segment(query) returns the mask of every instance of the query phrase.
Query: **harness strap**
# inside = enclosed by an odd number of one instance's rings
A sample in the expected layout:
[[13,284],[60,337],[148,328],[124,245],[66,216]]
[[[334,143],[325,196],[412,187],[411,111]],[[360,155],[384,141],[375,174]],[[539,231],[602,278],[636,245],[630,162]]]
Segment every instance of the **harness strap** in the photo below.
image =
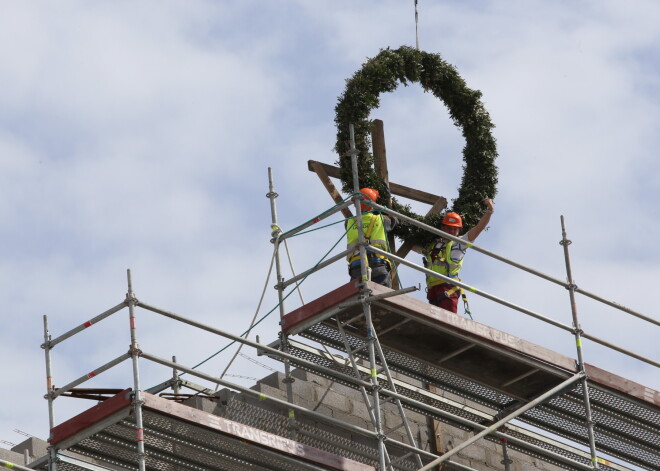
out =
[[[371,245],[386,249],[386,241],[384,240],[376,239],[374,240],[370,240],[367,242]],[[353,243],[347,244],[347,249],[350,249],[355,248],[359,245],[358,241]]]
[[[444,284],[451,284],[451,283],[439,278],[436,278],[436,281],[429,282],[427,286],[431,287]],[[458,281],[461,281],[460,278],[456,277],[452,279],[454,279]],[[449,275],[444,275],[447,276]]]
[[[370,238],[375,226],[376,220],[381,215],[373,214],[369,225],[364,234],[368,244],[374,246],[387,250],[387,241],[378,239],[372,240]],[[368,258],[377,258],[388,264],[391,271],[392,267],[392,262],[386,257],[380,254],[367,251]],[[355,253],[347,258],[350,264],[360,259],[359,253]],[[358,246],[360,242],[355,242],[346,245],[348,249],[354,248]]]
[[460,291],[460,295],[463,301],[464,307],[464,312],[473,320],[469,306],[466,293],[462,288],[458,286],[454,286],[454,287],[442,293],[444,299],[449,297],[458,291]]
[[366,232],[365,233],[365,237],[366,239],[370,239],[371,234],[372,234],[375,223],[378,216],[374,215],[372,215],[371,221],[369,226]]
[[[390,262],[388,258],[380,254],[379,254],[372,252],[367,251],[367,258],[370,259],[377,258],[381,260],[385,261],[389,263]],[[350,257],[348,259],[349,264],[357,260],[360,260],[360,256],[358,253],[357,255],[353,255]]]
[[448,297],[460,290],[462,293],[462,289],[458,286],[454,286],[454,287],[448,290],[443,293],[445,297]]
[[461,290],[462,300],[463,298],[464,309],[464,313],[466,314],[471,318],[469,319],[473,319],[469,306],[466,294],[464,290]]

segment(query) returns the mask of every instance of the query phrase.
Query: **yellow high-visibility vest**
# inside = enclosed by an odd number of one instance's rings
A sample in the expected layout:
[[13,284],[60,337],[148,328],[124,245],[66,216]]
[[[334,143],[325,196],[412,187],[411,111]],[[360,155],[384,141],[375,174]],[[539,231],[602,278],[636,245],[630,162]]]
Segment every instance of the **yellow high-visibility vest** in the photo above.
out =
[[[387,250],[386,234],[382,214],[364,213],[362,219],[363,228],[367,242],[372,245],[383,250]],[[358,229],[356,219],[353,218],[347,221],[348,226],[347,239],[347,248],[350,249],[358,246]],[[347,257],[349,263],[359,259],[359,249],[357,249]],[[387,258],[379,254],[370,254],[388,261]]]
[[[458,275],[462,267],[463,259],[457,262],[451,259],[451,253],[453,242],[451,240],[444,243],[440,248],[436,248],[437,242],[433,242],[424,250],[424,254],[427,258],[429,264],[426,268],[442,275],[458,279]],[[445,280],[428,275],[426,277],[427,286],[431,287],[440,284],[447,283]]]

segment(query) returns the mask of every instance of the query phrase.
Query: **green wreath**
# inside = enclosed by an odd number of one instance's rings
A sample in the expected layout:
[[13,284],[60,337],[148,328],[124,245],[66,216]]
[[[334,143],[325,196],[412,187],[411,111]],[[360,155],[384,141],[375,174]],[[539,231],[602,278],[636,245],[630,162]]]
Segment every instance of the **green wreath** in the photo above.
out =
[[[453,66],[445,62],[439,55],[416,50],[410,47],[403,46],[395,50],[384,49],[375,57],[370,59],[349,79],[336,107],[337,140],[335,149],[339,156],[338,164],[341,169],[342,189],[347,193],[353,193],[353,180],[350,153],[349,124],[353,124],[358,158],[359,187],[372,187],[380,192],[380,205],[390,197],[384,181],[375,173],[373,156],[369,151],[372,122],[369,118],[371,110],[379,106],[381,93],[394,91],[399,83],[419,82],[425,92],[430,92],[445,103],[455,125],[460,127],[466,143],[463,151],[464,171],[457,198],[453,200],[451,210],[463,215],[465,230],[477,224],[484,210],[482,199],[488,197],[493,198],[497,191],[497,168],[494,162],[497,156],[496,142],[490,131],[494,126],[481,100],[481,91],[469,89]],[[430,243],[434,236],[406,222],[397,224],[393,232],[400,239],[416,244]],[[420,216],[411,211],[410,206],[401,204],[392,198],[392,209],[434,227],[439,227],[442,215]]]

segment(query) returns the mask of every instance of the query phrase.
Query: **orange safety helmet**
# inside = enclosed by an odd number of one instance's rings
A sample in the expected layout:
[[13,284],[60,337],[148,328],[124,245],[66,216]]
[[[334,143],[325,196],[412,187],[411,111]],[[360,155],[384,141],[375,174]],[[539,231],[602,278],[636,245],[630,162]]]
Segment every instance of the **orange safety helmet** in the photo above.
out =
[[443,219],[441,224],[454,227],[462,228],[462,220],[461,216],[457,213],[453,212],[450,212],[446,214],[445,215]]
[[[379,197],[379,193],[377,190],[370,188],[363,188],[361,189],[360,190],[360,194],[361,193],[368,197],[371,201],[376,202]],[[365,204],[365,203],[361,203],[361,210],[364,211],[368,211],[372,209],[372,207]]]

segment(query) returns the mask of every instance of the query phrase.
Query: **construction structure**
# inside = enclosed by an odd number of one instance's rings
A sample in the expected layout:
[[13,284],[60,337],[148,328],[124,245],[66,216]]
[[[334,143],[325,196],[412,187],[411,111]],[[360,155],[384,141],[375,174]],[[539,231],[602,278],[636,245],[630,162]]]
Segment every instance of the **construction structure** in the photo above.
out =
[[[284,307],[285,291],[310,275],[346,258],[353,249],[345,250],[286,280],[280,267],[279,246],[292,236],[337,213],[350,217],[350,206],[359,215],[363,197],[358,190],[343,200],[328,182],[329,165],[309,163],[338,201],[334,207],[286,233],[278,227],[274,183],[270,176],[270,197],[281,327],[278,338],[266,344],[246,339],[136,299],[129,270],[127,297],[117,305],[57,337],[51,336],[48,318],[44,315],[44,343],[47,377],[47,395],[51,434],[48,456],[24,466],[13,464],[13,469],[83,470],[121,469],[156,470],[365,470],[496,469],[521,471],[525,469],[609,470],[660,469],[660,393],[586,363],[581,342],[585,338],[658,368],[658,361],[626,350],[582,331],[577,314],[575,297],[578,293],[623,311],[657,328],[659,321],[577,288],[572,280],[567,234],[561,227],[568,282],[559,280],[473,245],[474,250],[568,289],[574,324],[566,325],[460,282],[456,284],[490,300],[530,316],[575,338],[576,358],[570,358],[530,342],[407,296],[415,287],[389,289],[371,282],[349,282],[288,313]],[[135,314],[139,308],[255,349],[256,353],[283,362],[283,373],[251,389],[139,349]],[[130,350],[57,389],[51,377],[53,347],[126,308],[129,314]],[[56,398],[76,390],[88,380],[126,361],[132,364],[133,379],[93,407],[61,423],[54,423]],[[425,274],[444,277],[404,259],[405,243],[395,256],[368,244],[358,217],[359,250],[365,269],[367,249]],[[140,372],[146,361],[172,368],[173,377],[153,388],[143,388]],[[497,460],[464,459],[464,453],[484,440],[500,451]],[[462,443],[441,444],[433,424],[443,424],[464,432]],[[371,207],[446,238],[458,239],[370,201]],[[224,387],[215,391],[180,377],[181,372]],[[334,396],[337,402],[350,400],[351,407],[334,406],[317,407]],[[393,194],[412,195],[423,193],[391,184]],[[423,197],[438,210],[444,198],[427,194]],[[511,457],[528,456],[537,465],[522,466]],[[181,387],[196,393],[181,402]],[[341,389],[340,398],[330,387]]]

